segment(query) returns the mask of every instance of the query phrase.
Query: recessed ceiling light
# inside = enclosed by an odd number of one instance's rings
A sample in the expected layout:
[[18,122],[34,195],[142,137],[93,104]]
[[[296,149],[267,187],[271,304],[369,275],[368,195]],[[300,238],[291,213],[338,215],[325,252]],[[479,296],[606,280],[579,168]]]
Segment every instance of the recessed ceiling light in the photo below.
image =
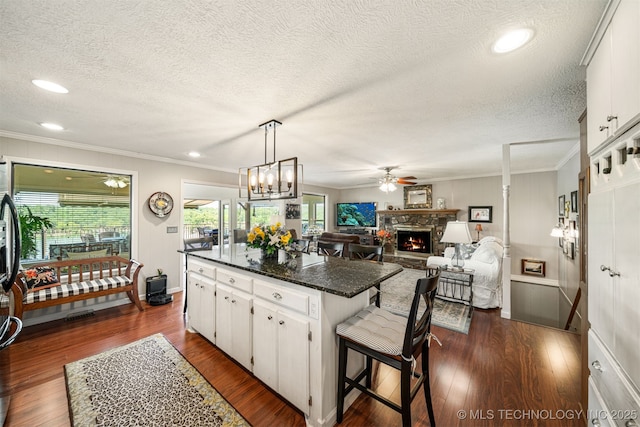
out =
[[57,124],[51,123],[40,123],[41,126],[50,130],[60,131],[65,129],[63,127]]
[[43,172],[49,174],[53,174],[53,170],[49,169],[44,169]]
[[191,152],[190,152],[187,154],[191,157],[196,158],[200,157],[200,153],[193,151]]
[[514,30],[507,33],[498,39],[493,45],[492,50],[497,53],[505,53],[510,52],[517,49],[521,47],[531,40],[533,36],[533,30],[529,29],[517,29],[519,30]]
[[41,88],[52,92],[65,94],[69,92],[66,88],[58,84],[51,82],[43,80],[34,79],[32,82],[35,85]]

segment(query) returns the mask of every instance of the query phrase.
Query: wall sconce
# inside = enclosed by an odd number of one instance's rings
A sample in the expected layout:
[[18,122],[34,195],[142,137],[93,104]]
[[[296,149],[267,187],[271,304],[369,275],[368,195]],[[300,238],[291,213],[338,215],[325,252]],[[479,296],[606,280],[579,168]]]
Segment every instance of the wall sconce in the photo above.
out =
[[[265,129],[265,159],[264,164],[239,169],[239,189],[240,197],[243,197],[242,192],[243,188],[247,188],[247,200],[262,200],[289,199],[298,198],[299,185],[302,181],[302,165],[298,164],[297,157],[290,158],[276,161],[276,127],[283,124],[275,119],[258,126]],[[268,162],[267,158],[268,136],[269,130],[273,130],[273,160]]]

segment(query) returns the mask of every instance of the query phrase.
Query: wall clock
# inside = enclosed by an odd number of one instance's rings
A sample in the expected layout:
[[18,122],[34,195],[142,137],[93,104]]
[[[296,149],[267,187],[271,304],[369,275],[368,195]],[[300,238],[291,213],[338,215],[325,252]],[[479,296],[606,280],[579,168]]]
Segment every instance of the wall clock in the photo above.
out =
[[173,200],[171,196],[167,193],[163,192],[155,192],[150,196],[149,201],[149,207],[152,212],[158,217],[164,217],[170,213],[173,207]]

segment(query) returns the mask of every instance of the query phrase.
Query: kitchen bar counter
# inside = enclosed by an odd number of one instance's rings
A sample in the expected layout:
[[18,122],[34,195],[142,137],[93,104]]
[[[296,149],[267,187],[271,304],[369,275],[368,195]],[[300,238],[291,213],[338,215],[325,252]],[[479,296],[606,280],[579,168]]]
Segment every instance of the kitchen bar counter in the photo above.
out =
[[291,258],[281,251],[279,261],[271,260],[262,261],[260,249],[247,248],[243,243],[224,247],[221,252],[220,246],[216,246],[212,249],[187,252],[180,251],[190,256],[237,268],[254,273],[344,297],[351,298],[371,288],[402,271],[402,266],[392,263],[380,263],[373,261],[351,260],[344,258],[329,257],[315,254],[298,253],[295,258]]

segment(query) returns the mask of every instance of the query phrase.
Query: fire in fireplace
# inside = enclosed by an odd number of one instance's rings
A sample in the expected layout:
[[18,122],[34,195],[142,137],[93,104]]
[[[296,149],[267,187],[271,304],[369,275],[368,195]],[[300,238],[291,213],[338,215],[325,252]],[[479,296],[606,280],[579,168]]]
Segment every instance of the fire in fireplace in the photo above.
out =
[[396,250],[399,252],[403,252],[419,254],[432,254],[432,238],[431,236],[432,228],[409,228],[405,229],[399,228],[396,231]]

